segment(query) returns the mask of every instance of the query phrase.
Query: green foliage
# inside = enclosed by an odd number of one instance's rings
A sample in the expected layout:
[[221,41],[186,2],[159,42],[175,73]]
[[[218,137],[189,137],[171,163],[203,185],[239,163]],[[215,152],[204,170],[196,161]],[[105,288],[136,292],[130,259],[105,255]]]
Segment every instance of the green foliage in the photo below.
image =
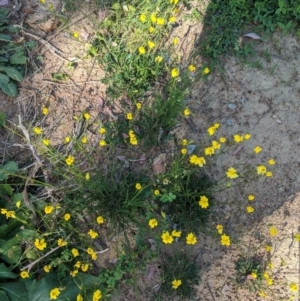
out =
[[260,31],[273,32],[278,29],[281,29],[284,35],[288,32],[294,32],[300,23],[300,6],[299,1],[291,0],[275,0],[267,1],[245,0],[229,0],[225,1],[219,0],[214,0],[209,4],[204,21],[205,26],[203,38],[200,43],[201,53],[207,57],[215,59],[222,55],[227,55],[231,54],[240,55],[249,55],[252,51],[247,44],[243,44],[239,41],[239,37],[251,26],[253,21],[256,26],[250,30],[255,32]]
[[[201,170],[192,168],[186,166],[190,164],[183,159],[178,159],[173,160],[172,165],[169,169],[168,173],[158,177],[158,183],[157,188],[162,193],[157,196],[157,206],[160,212],[164,212],[169,223],[177,225],[177,228],[190,232],[199,233],[205,226],[208,216],[213,205],[213,200],[211,196],[211,190],[214,183]],[[200,196],[206,196],[209,200],[209,207],[205,209],[201,208],[199,205]]]
[[25,54],[25,46],[22,44],[20,45],[12,41],[12,33],[15,29],[7,23],[9,23],[7,18],[8,10],[4,9],[0,9],[0,32],[5,32],[0,34],[0,87],[2,91],[6,94],[11,97],[17,96],[18,92],[16,82],[21,82],[23,79],[24,66],[27,61]]
[[[190,298],[195,294],[193,286],[199,283],[200,280],[198,272],[198,268],[195,261],[190,258],[190,256],[183,252],[177,252],[171,256],[166,254],[163,258],[163,263],[162,267],[163,275],[163,282],[160,291],[162,294],[173,295],[175,294],[186,298]],[[175,280],[181,280],[181,285],[178,286],[178,288],[172,288],[172,282]]]

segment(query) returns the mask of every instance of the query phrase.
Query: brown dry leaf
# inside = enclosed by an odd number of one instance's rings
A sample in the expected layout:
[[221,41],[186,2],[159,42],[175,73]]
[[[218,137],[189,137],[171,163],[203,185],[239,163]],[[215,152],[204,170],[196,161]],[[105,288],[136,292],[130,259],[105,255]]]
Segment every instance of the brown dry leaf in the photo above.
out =
[[147,279],[148,281],[152,279],[153,279],[154,276],[156,272],[156,270],[155,266],[150,266],[147,271],[146,281]]
[[80,36],[86,41],[87,41],[89,37],[89,33],[84,29],[81,29],[80,32]]
[[165,167],[166,159],[166,155],[167,154],[163,153],[161,154],[153,160],[153,164],[152,165],[153,169],[153,173],[156,174],[161,174],[166,172],[166,165]]

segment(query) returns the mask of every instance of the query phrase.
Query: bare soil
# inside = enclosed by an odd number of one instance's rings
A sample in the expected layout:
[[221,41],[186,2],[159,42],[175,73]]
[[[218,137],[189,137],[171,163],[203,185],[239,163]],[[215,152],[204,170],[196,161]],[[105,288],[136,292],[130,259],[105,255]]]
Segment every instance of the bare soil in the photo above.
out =
[[[185,138],[194,140],[197,145],[206,135],[207,128],[217,121],[222,125],[218,134],[232,141],[233,134],[251,133],[252,137],[236,155],[231,155],[236,149],[236,144],[228,144],[227,152],[217,157],[211,169],[212,176],[218,179],[222,177],[228,167],[235,166],[245,158],[254,166],[265,163],[271,158],[277,159],[272,178],[260,178],[254,181],[245,181],[229,189],[224,189],[215,195],[221,220],[212,222],[212,227],[221,222],[226,232],[232,239],[232,245],[228,248],[221,246],[218,239],[203,235],[199,239],[192,255],[197,255],[197,263],[200,269],[201,283],[196,288],[196,301],[249,300],[261,300],[256,291],[251,293],[248,289],[232,280],[235,274],[234,264],[240,254],[266,253],[264,248],[267,242],[272,244],[271,260],[274,266],[272,272],[274,283],[267,292],[268,296],[264,300],[288,300],[291,295],[287,285],[295,281],[300,288],[300,244],[293,239],[293,235],[300,231],[300,50],[299,39],[291,36],[282,37],[279,33],[262,41],[255,41],[257,56],[245,62],[232,57],[224,59],[222,73],[212,73],[205,82],[194,82],[187,104],[192,113],[188,120],[181,122],[173,132],[178,139]],[[104,74],[95,60],[86,57],[86,48],[96,29],[97,11],[93,11],[87,19],[85,14],[75,16],[70,21],[70,26],[64,31],[46,33],[37,29],[29,30],[32,34],[39,36],[61,51],[60,58],[40,43],[34,55],[44,56],[34,73],[28,76],[20,86],[20,95],[13,101],[1,93],[0,111],[6,111],[8,119],[17,123],[16,115],[21,113],[25,119],[33,122],[43,106],[49,106],[51,115],[41,122],[48,126],[52,144],[58,143],[73,129],[73,116],[85,110],[89,112],[93,118],[103,118],[99,114],[99,106],[105,97],[105,87],[100,81]],[[120,295],[113,298],[114,301],[121,300],[152,300],[156,290],[161,284],[159,263],[155,262],[146,265],[146,271],[153,267],[156,271],[151,279],[147,279],[147,272],[138,272],[138,282],[133,288],[121,284]],[[171,37],[178,36],[182,42],[178,49],[186,62],[203,27],[189,21],[176,28]],[[111,241],[106,244],[110,247],[98,264],[107,266],[111,260],[116,259],[116,241]],[[252,205],[256,210],[251,214],[246,214],[247,194],[255,194],[256,198]],[[279,233],[277,237],[270,239],[268,232],[268,225],[276,226]],[[67,75],[67,80],[55,82],[51,74],[62,72]],[[262,147],[262,153],[255,155],[252,149],[258,145]],[[66,60],[76,62],[77,68],[71,70]],[[78,40],[72,37],[73,31],[81,32]],[[167,296],[165,300],[178,300]],[[298,292],[293,300],[299,300]]]

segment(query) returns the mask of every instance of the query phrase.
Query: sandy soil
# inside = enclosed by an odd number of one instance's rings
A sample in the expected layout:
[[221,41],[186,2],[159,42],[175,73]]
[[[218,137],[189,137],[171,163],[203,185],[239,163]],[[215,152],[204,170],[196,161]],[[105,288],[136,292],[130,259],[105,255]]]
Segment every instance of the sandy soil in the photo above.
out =
[[[268,243],[272,244],[271,260],[274,266],[270,272],[273,276],[274,284],[266,291],[268,295],[267,300],[288,300],[291,295],[287,285],[295,281],[300,287],[300,244],[293,239],[293,234],[300,232],[300,110],[300,40],[290,36],[284,37],[277,35],[262,42],[256,42],[257,57],[247,62],[239,62],[234,58],[229,58],[223,62],[224,66],[223,74],[212,73],[206,82],[194,83],[187,104],[193,114],[173,131],[175,136],[194,140],[196,144],[200,143],[206,135],[206,129],[215,122],[222,123],[217,137],[222,135],[231,141],[234,134],[250,133],[252,137],[236,155],[231,155],[237,146],[229,143],[225,154],[217,157],[210,171],[216,179],[221,178],[228,167],[235,166],[245,158],[254,166],[265,163],[271,158],[276,159],[276,164],[272,169],[274,175],[270,178],[259,178],[254,181],[242,182],[233,188],[224,190],[215,195],[220,220],[211,222],[213,227],[217,223],[222,223],[226,233],[230,235],[233,243],[229,248],[221,247],[218,239],[201,236],[192,254],[197,254],[197,263],[200,269],[201,283],[196,289],[196,296],[194,300],[203,301],[240,300],[262,300],[256,293],[250,293],[245,286],[238,285],[232,279],[235,273],[234,264],[240,254],[266,254],[264,247]],[[42,54],[44,58],[34,74],[30,75],[21,85],[19,97],[13,101],[14,106],[19,103],[23,116],[32,122],[45,104],[56,114],[49,114],[49,119],[38,121],[49,125],[49,132],[53,143],[60,141],[72,130],[74,115],[85,110],[89,111],[94,119],[99,115],[99,100],[105,97],[105,87],[100,82],[103,72],[94,60],[85,59],[85,47],[92,37],[96,25],[82,16],[76,16],[68,30],[51,36],[39,31],[31,31],[36,35],[42,37],[62,52],[63,58],[72,61],[75,56],[78,66],[74,69],[68,68],[68,63],[54,55],[46,46],[38,50],[37,54]],[[137,287],[120,286],[121,295],[112,300],[152,300],[153,293],[160,283],[158,263],[154,262],[147,267],[155,266],[158,273],[149,281],[145,273],[140,272]],[[197,35],[201,34],[202,26],[184,22],[172,35],[189,42],[178,44],[179,50],[187,58]],[[15,120],[16,110],[12,109],[12,101],[1,94],[0,110],[7,112],[8,119]],[[255,210],[252,214],[246,214],[247,194],[255,194],[256,198],[252,204]],[[68,80],[61,82],[54,82],[50,74],[62,72],[68,75]],[[102,264],[116,257],[112,241],[109,245],[111,250],[103,256]],[[269,225],[275,226],[279,233],[277,237],[270,239],[268,232]],[[72,33],[83,29],[91,34],[87,37],[83,33],[77,40],[72,37]],[[255,156],[253,148],[258,145],[264,150]],[[256,60],[260,61],[260,68],[253,67]],[[294,300],[300,300],[297,293]],[[92,17],[97,18],[94,11]]]

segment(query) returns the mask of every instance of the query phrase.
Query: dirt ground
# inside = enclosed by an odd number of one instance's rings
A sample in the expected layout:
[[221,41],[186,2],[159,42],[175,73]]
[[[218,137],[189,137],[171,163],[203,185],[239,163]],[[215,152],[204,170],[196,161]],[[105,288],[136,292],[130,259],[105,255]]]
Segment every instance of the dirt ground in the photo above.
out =
[[[257,56],[245,62],[232,57],[227,58],[223,63],[223,73],[212,73],[205,82],[194,82],[187,104],[193,115],[180,124],[172,133],[179,138],[193,139],[196,145],[202,141],[208,127],[218,121],[221,125],[219,134],[232,140],[233,135],[249,133],[253,136],[236,155],[231,154],[236,150],[236,144],[228,147],[228,151],[217,158],[212,167],[211,172],[216,179],[221,178],[229,166],[236,166],[246,158],[252,165],[265,164],[271,158],[276,159],[276,165],[272,169],[274,175],[270,178],[260,178],[254,181],[245,181],[231,189],[224,189],[215,195],[221,220],[216,222],[222,224],[234,243],[228,248],[222,247],[217,239],[213,239],[204,235],[200,237],[194,251],[200,270],[201,283],[196,288],[196,301],[251,300],[289,300],[291,293],[287,285],[295,281],[300,287],[300,244],[293,239],[293,234],[300,232],[300,74],[300,41],[296,37],[276,35],[261,41],[255,41]],[[33,120],[44,105],[50,108],[49,119],[41,121],[49,125],[52,143],[60,142],[72,129],[74,115],[85,110],[89,111],[94,119],[99,115],[100,105],[105,96],[105,87],[100,81],[104,73],[94,60],[86,59],[86,50],[96,28],[93,18],[97,18],[97,11],[91,13],[89,21],[83,14],[70,19],[71,26],[66,30],[49,34],[36,28],[30,31],[33,35],[39,36],[61,51],[60,58],[53,54],[48,47],[36,47],[36,55],[42,55],[43,59],[36,69],[20,86],[20,94],[13,102],[1,93],[0,111],[6,111],[8,119],[16,122],[16,116],[18,104],[23,115]],[[232,280],[235,274],[234,263],[240,254],[266,253],[264,248],[267,242],[272,244],[271,258],[273,265],[272,272],[274,283],[267,292],[268,297],[262,298]],[[153,294],[161,282],[159,268],[156,274],[150,281],[145,274],[140,273],[137,287],[121,287],[121,296],[115,296],[114,301],[152,300]],[[202,29],[201,24],[184,23],[171,35],[180,37],[179,51],[187,57]],[[251,214],[246,214],[247,194],[255,194],[256,198],[252,205],[256,210]],[[116,257],[112,241],[108,252],[103,254],[102,261],[107,261]],[[59,72],[67,73],[68,79],[61,82],[53,81],[51,74]],[[270,239],[268,232],[268,225],[276,226],[279,233],[277,237]],[[76,62],[78,67],[71,70],[65,60]],[[263,149],[260,154],[254,155],[253,148],[258,145]],[[81,32],[78,40],[71,37],[74,31]],[[295,300],[299,300],[299,294],[295,294]]]

